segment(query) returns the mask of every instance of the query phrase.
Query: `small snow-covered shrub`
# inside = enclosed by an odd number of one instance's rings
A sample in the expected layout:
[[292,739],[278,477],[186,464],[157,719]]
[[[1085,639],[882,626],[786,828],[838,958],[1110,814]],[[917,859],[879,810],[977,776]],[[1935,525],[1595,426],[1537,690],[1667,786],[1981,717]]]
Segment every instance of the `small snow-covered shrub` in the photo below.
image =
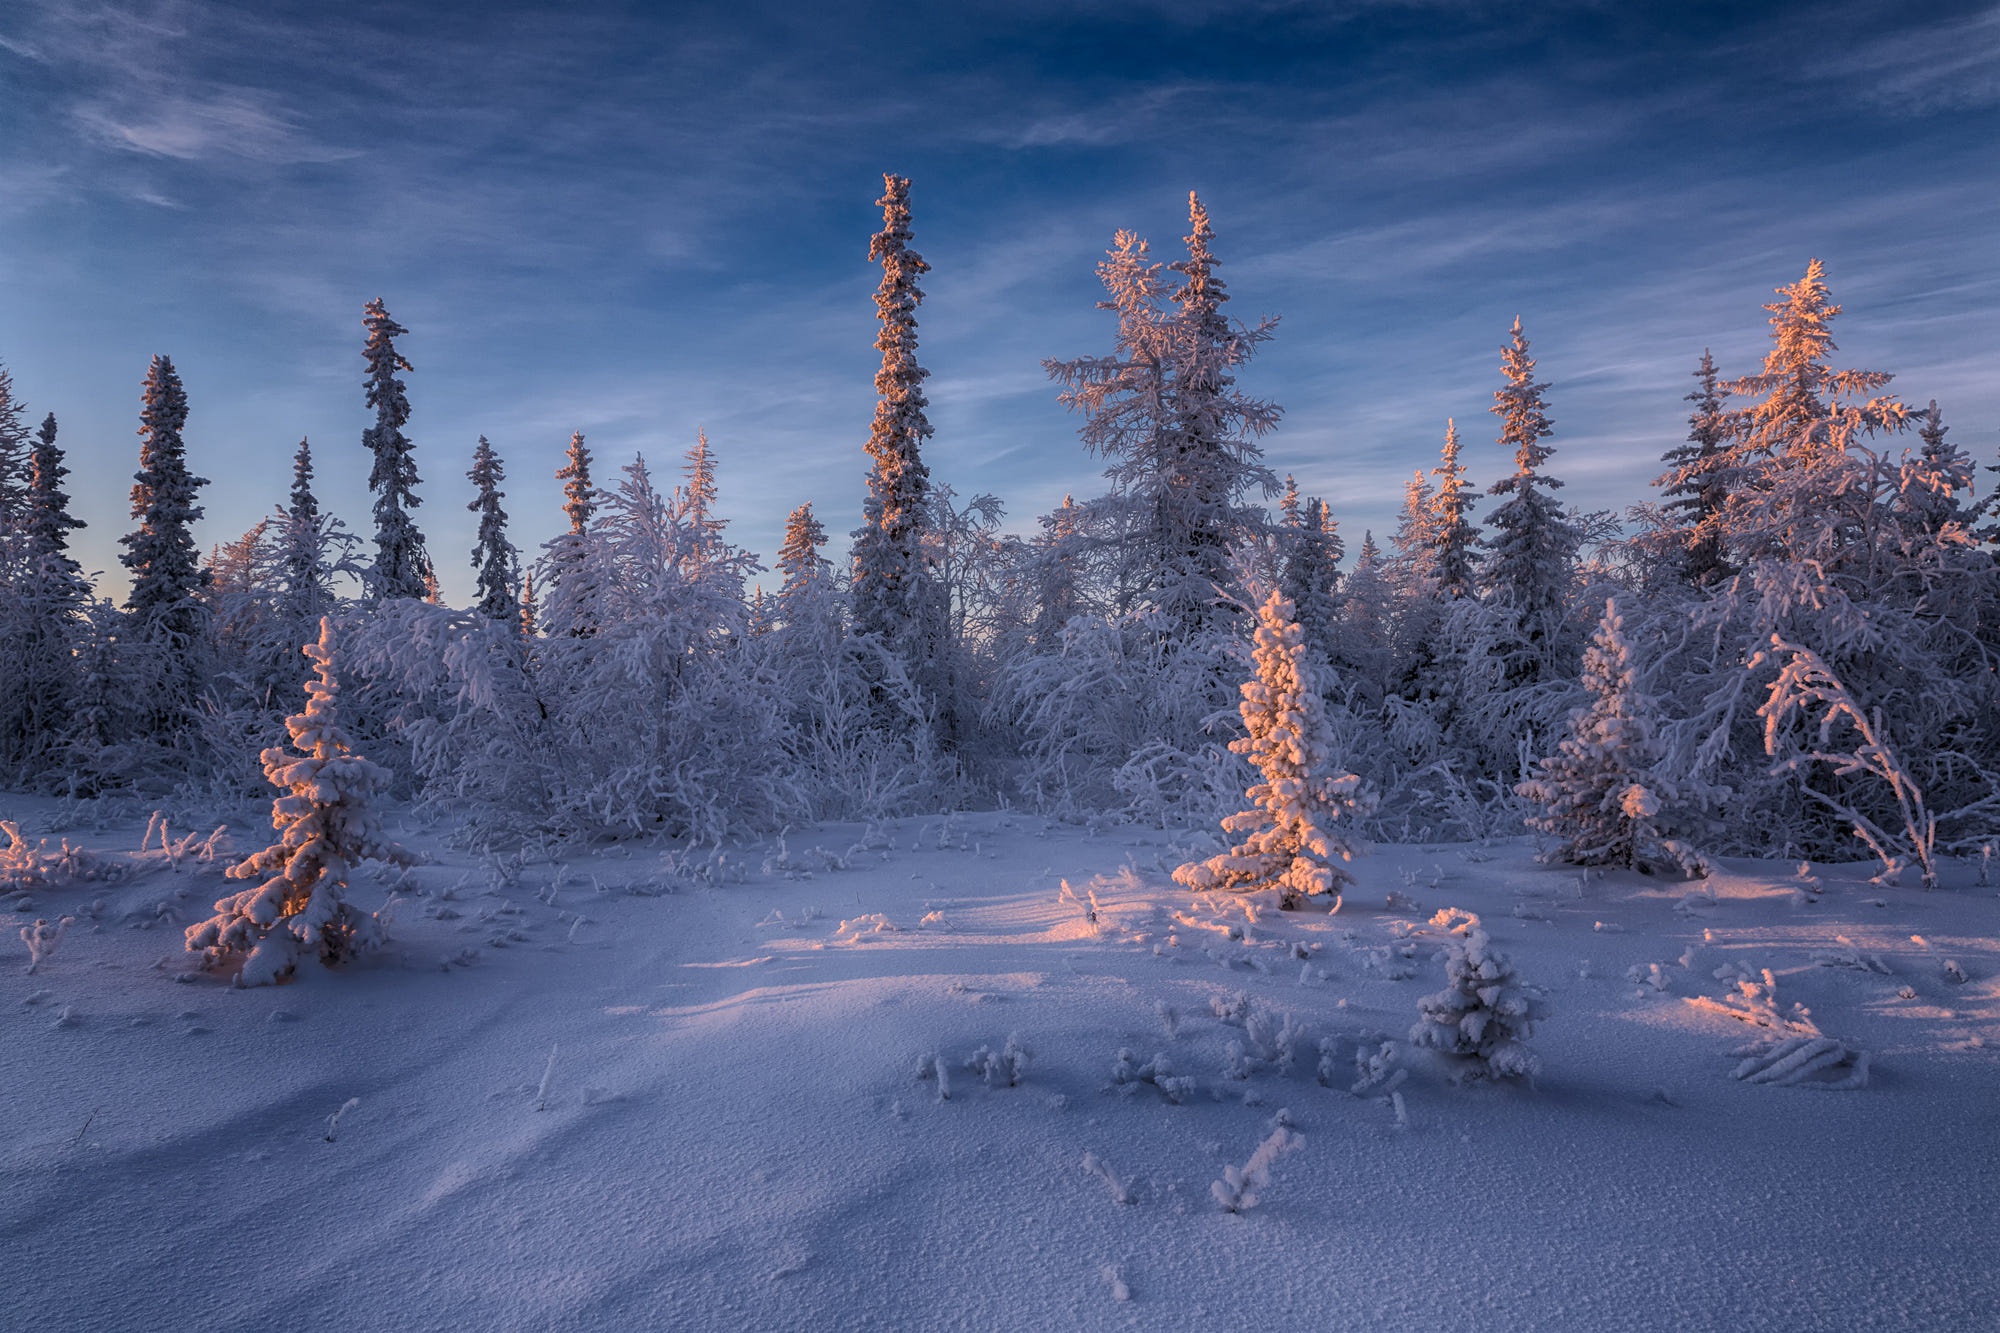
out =
[[262,754],[266,776],[283,793],[273,801],[272,822],[280,840],[225,872],[235,880],[270,875],[260,886],[215,902],[216,916],[187,930],[186,945],[213,967],[230,955],[245,954],[239,985],[268,985],[291,975],[302,948],[315,952],[326,965],[338,964],[379,944],[379,921],[348,904],[344,892],[351,865],[368,858],[407,863],[408,855],[384,837],[372,800],[389,786],[389,772],[354,752],[339,715],[331,619],[324,619],[319,641],[305,650],[318,674],[307,686],[307,709],[286,719],[296,755],[275,746]]
[[27,970],[30,975],[37,973],[43,963],[53,956],[68,928],[76,919],[71,916],[64,916],[52,924],[45,919],[38,919],[30,925],[20,928],[19,936],[28,948],[31,962]]
[[1222,1178],[1212,1183],[1210,1192],[1224,1212],[1241,1213],[1257,1205],[1261,1196],[1259,1192],[1269,1187],[1271,1167],[1278,1158],[1303,1146],[1304,1138],[1280,1123],[1257,1148],[1244,1166],[1225,1165]]
[[1534,1021],[1545,1015],[1545,1006],[1521,987],[1510,961],[1492,945],[1484,930],[1472,929],[1461,939],[1453,939],[1446,955],[1447,987],[1419,1001],[1420,1020],[1411,1030],[1410,1041],[1463,1062],[1463,1078],[1504,1078],[1533,1076],[1540,1063],[1523,1043],[1532,1033]]
[[965,1068],[981,1076],[988,1088],[1017,1087],[1024,1076],[1028,1063],[1030,1051],[1017,1034],[1009,1034],[1001,1051],[997,1052],[986,1046],[979,1047],[965,1062]]
[[1168,1103],[1178,1105],[1186,1101],[1196,1089],[1196,1080],[1191,1077],[1173,1075],[1166,1053],[1156,1053],[1150,1061],[1140,1064],[1129,1049],[1123,1047],[1116,1053],[1112,1073],[1113,1085],[1128,1094],[1144,1083],[1154,1086]]
[[17,823],[0,819],[0,834],[6,835],[7,843],[0,846],[0,892],[20,892],[32,889],[56,888],[69,883],[112,881],[123,877],[130,869],[124,862],[108,858],[62,839],[58,850],[50,851],[46,839],[36,844],[29,843]]

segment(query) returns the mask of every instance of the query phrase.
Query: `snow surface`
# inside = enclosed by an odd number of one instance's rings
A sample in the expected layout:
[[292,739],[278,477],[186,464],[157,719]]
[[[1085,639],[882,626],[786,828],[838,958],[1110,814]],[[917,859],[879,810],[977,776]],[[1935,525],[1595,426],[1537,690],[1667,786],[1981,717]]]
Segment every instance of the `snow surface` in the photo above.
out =
[[[64,829],[118,874],[0,896],[0,1253],[0,1327],[27,1329],[703,1329],[707,1328],[1994,1329],[2000,1320],[1989,1249],[2000,1180],[2000,892],[1952,865],[1939,892],[1869,884],[1866,869],[1726,862],[1706,885],[1539,866],[1528,843],[1376,848],[1338,915],[1173,887],[1166,871],[1194,850],[1159,832],[991,813],[830,827],[698,858],[629,845],[517,865],[450,849],[436,829],[390,828],[429,863],[358,876],[357,903],[390,906],[388,951],[336,973],[307,964],[293,985],[242,991],[192,969],[180,932],[230,889],[216,860],[137,851],[146,821]],[[1445,1061],[1406,1045],[1418,998],[1441,985],[1446,906],[1474,913],[1552,1010],[1532,1041],[1543,1070],[1531,1086],[1460,1086]],[[1808,1028],[1870,1057],[1867,1087],[1847,1092],[1739,1081],[1731,1051]],[[1240,1214],[1218,1209],[1211,1187],[1287,1126],[1298,1138]],[[1179,1105],[1149,1082],[1111,1080],[1120,1050],[1195,1081]],[[63,914],[79,919],[32,977],[19,928]],[[55,804],[9,795],[0,810],[35,838],[53,829]],[[1358,1095],[1356,1060],[1388,1041],[1395,1061]]]

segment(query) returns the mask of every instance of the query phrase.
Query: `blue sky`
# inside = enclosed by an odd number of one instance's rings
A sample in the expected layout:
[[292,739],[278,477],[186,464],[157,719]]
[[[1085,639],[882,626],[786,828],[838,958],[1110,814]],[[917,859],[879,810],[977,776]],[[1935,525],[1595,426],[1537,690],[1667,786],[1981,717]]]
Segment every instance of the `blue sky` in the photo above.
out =
[[1267,460],[1332,501],[1348,532],[1387,531],[1409,472],[1432,465],[1446,416],[1457,416],[1482,486],[1504,468],[1486,412],[1508,323],[1521,315],[1547,378],[1566,497],[1595,507],[1635,502],[1684,428],[1686,377],[1707,345],[1728,374],[1755,370],[1766,334],[1761,304],[1816,254],[1828,263],[1844,363],[1894,371],[1906,399],[1940,399],[1960,444],[1993,462],[2000,436],[2000,7],[1960,4],[1012,3],[940,5],[139,4],[11,0],[0,6],[0,354],[34,417],[55,410],[74,469],[82,556],[117,589],[141,380],[151,354],[171,354],[189,387],[191,465],[210,479],[203,544],[234,537],[283,498],[295,441],[313,437],[326,503],[366,534],[360,311],[378,294],[403,325],[424,507],[417,513],[454,601],[471,592],[468,465],[482,432],[506,459],[516,541],[531,548],[561,526],[554,473],[571,430],[588,433],[606,480],[637,449],[668,474],[700,426],[712,437],[733,537],[769,557],[788,508],[810,498],[836,534],[857,521],[876,358],[868,244],[883,170],[912,176],[917,246],[933,266],[920,334],[933,406],[932,474],[963,493],[997,492],[1019,531],[1063,496],[1102,488],[1039,362],[1109,349],[1093,268],[1119,226],[1177,251],[1189,188],[1210,206],[1237,316],[1282,315],[1279,336],[1241,382],[1288,409]]

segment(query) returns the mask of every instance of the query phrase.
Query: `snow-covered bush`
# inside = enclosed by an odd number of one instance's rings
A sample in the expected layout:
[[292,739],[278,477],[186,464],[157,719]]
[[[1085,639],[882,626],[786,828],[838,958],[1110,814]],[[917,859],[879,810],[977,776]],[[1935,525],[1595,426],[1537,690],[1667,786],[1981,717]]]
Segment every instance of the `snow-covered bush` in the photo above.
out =
[[1332,772],[1321,698],[1290,603],[1274,590],[1260,608],[1254,655],[1256,676],[1243,684],[1240,713],[1248,735],[1230,743],[1231,751],[1248,757],[1260,776],[1246,794],[1255,807],[1224,818],[1223,829],[1250,836],[1226,854],[1176,868],[1173,879],[1194,890],[1277,888],[1282,907],[1298,907],[1309,894],[1333,894],[1354,880],[1341,863],[1352,859],[1355,848],[1332,827],[1344,817],[1350,822],[1370,809],[1372,800],[1356,774]]
[[17,933],[30,952],[29,974],[36,974],[44,962],[53,956],[75,918],[71,916],[64,916],[53,923],[41,918],[22,928]]
[[283,793],[273,801],[272,822],[280,840],[225,872],[234,880],[269,875],[261,885],[215,902],[216,916],[187,930],[186,945],[212,966],[233,955],[244,954],[239,985],[269,985],[291,974],[303,949],[330,966],[347,960],[379,943],[379,922],[347,902],[344,891],[351,866],[365,858],[407,863],[407,854],[385,838],[373,802],[389,785],[389,772],[356,753],[341,722],[332,620],[323,618],[319,641],[305,649],[318,674],[307,686],[307,709],[286,719],[295,754],[273,747],[262,756],[268,780]]
[[1539,1061],[1525,1046],[1536,1020],[1545,1016],[1545,1005],[1522,988],[1509,959],[1493,947],[1485,931],[1475,929],[1449,942],[1445,960],[1448,986],[1419,1000],[1420,1021],[1411,1029],[1410,1040],[1416,1046],[1433,1049],[1462,1062],[1463,1077],[1468,1079],[1530,1077],[1539,1069]]

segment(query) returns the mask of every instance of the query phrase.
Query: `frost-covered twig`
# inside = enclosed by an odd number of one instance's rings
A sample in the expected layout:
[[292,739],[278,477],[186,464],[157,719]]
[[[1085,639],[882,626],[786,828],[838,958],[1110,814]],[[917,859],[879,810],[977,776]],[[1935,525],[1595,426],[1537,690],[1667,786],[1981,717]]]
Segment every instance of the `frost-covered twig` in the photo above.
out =
[[548,1100],[560,1044],[553,1043],[538,1090],[536,1108],[537,1112],[545,1111]]
[[1269,1186],[1271,1167],[1278,1158],[1302,1146],[1303,1138],[1281,1124],[1262,1142],[1243,1166],[1225,1165],[1222,1179],[1212,1182],[1211,1193],[1225,1212],[1241,1213],[1255,1206],[1260,1200],[1260,1191]]
[[335,1142],[339,1123],[343,1116],[360,1105],[360,1098],[350,1098],[342,1104],[340,1108],[328,1118],[324,1141],[330,1143]]
[[1953,984],[1964,984],[1969,978],[1958,962],[1942,955],[1934,945],[1921,935],[1913,935],[1910,940],[1926,949],[1934,962],[1938,965],[1946,979]]
[[1119,1180],[1108,1163],[1091,1152],[1084,1155],[1082,1166],[1085,1172],[1101,1179],[1106,1185],[1114,1202],[1123,1205],[1129,1205],[1135,1201],[1135,1197],[1129,1185]]

